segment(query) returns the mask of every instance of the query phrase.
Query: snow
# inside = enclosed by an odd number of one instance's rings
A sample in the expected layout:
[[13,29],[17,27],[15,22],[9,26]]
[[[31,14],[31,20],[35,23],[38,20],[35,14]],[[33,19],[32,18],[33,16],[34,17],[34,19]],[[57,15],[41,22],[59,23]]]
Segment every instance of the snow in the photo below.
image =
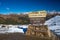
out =
[[[6,27],[2,28],[0,24],[0,33],[16,33],[16,32],[20,33],[24,33],[24,29],[25,28],[28,28],[28,25],[7,25]],[[17,27],[22,27],[20,28],[19,28]],[[22,28],[23,28],[22,30],[21,28]]]
[[58,35],[60,35],[60,33],[55,33]]
[[24,29],[12,28],[8,28],[10,29],[6,32],[11,33],[17,32],[24,33],[23,30]]
[[24,28],[28,28],[28,25],[19,25],[18,27]]
[[43,24],[48,25],[48,28],[53,31],[54,29],[55,31],[54,32],[58,35],[60,35],[59,31],[60,33],[60,16],[56,16],[48,20]]
[[48,28],[51,30],[55,30],[57,26],[49,26]]

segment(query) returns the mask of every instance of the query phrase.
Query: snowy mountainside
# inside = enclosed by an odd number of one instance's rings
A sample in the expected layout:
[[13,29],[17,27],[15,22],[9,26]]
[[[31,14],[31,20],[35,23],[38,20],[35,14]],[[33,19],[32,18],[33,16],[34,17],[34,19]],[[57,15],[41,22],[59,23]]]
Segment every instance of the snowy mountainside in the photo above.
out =
[[45,22],[45,25],[48,25],[48,28],[53,31],[54,29],[55,34],[60,35],[60,15],[59,17],[58,15],[50,19]]

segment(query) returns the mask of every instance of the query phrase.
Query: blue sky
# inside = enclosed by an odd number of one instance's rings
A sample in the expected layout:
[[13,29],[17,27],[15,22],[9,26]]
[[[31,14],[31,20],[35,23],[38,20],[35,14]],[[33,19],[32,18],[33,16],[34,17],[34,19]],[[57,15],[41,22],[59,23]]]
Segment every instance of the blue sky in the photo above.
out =
[[10,12],[18,13],[19,12],[26,12],[33,11],[46,10],[52,11],[53,10],[60,11],[60,1],[58,0],[0,0],[0,15],[1,13],[6,14]]

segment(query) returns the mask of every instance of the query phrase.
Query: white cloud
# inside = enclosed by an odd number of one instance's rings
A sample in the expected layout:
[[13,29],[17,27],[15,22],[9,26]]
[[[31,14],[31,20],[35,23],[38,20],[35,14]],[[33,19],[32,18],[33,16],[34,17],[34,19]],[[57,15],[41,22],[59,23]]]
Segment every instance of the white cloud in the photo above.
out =
[[11,9],[7,7],[6,9],[9,10]]

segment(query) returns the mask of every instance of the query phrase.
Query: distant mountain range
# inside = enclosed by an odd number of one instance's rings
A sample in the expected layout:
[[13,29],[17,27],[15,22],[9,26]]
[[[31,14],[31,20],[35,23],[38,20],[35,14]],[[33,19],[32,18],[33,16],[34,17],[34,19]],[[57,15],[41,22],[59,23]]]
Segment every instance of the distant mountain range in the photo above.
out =
[[[6,15],[0,14],[0,24],[30,24],[30,19],[29,21],[28,13],[24,14],[26,13],[22,14],[23,13],[19,14],[12,14]],[[47,12],[46,20],[47,20],[57,15],[60,15],[59,13],[55,13],[51,14],[50,11],[48,14]]]
[[19,15],[15,14],[12,14],[8,15],[0,15],[0,24],[28,24],[29,23],[29,19],[27,14],[21,14]]

